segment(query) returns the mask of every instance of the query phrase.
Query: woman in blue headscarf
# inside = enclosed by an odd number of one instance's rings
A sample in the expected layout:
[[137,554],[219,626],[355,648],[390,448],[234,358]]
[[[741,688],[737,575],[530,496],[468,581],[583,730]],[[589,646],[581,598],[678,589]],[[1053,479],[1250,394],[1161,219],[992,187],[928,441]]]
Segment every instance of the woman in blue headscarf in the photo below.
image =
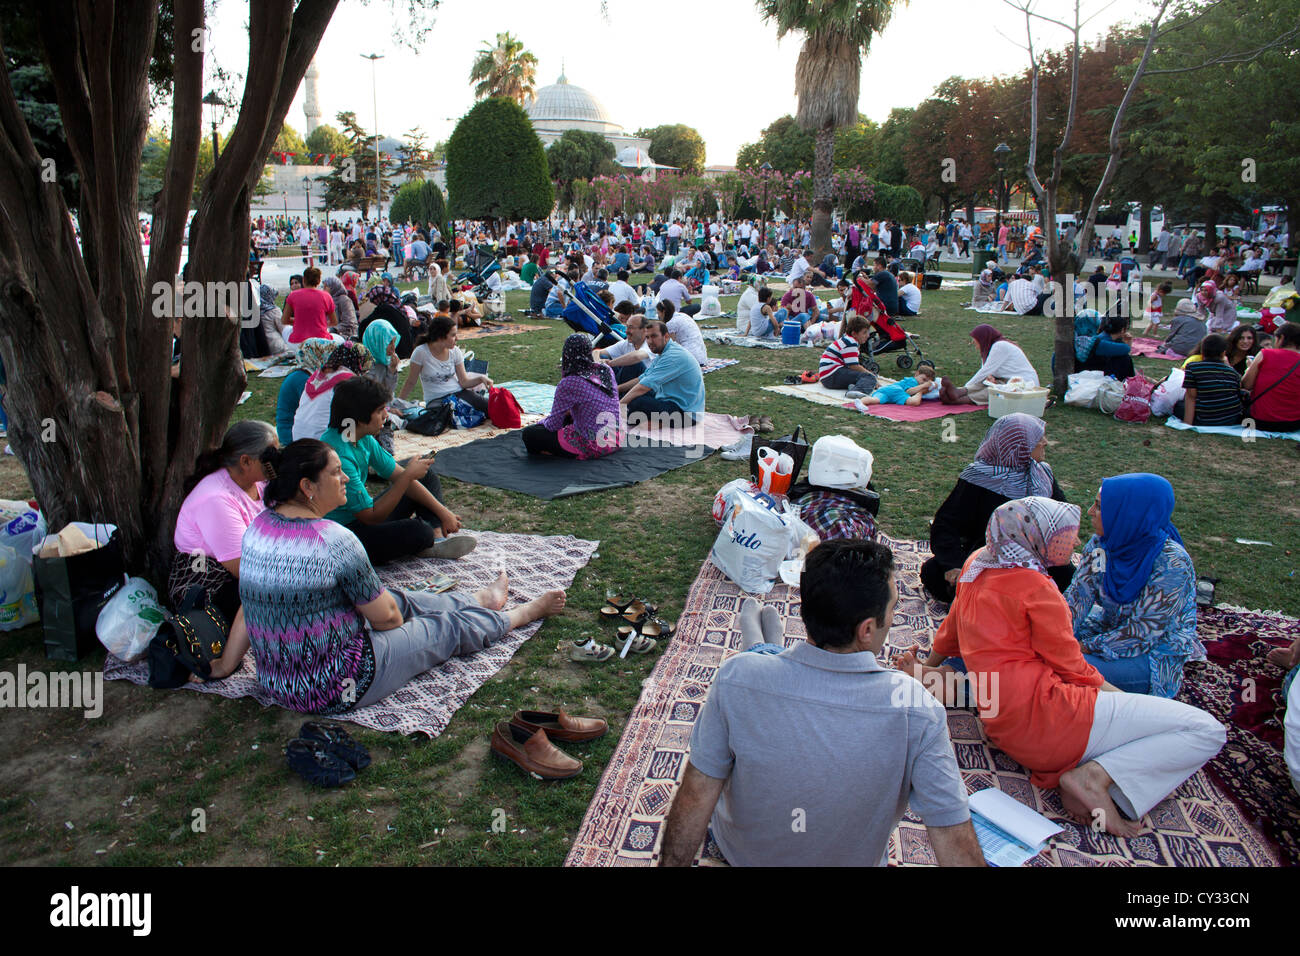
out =
[[1085,546],[1080,566],[1064,596],[1072,613],[1074,635],[1082,644],[1086,659],[1112,684],[1124,691],[1171,698],[1180,690],[1185,662],[1204,659],[1205,651],[1196,634],[1195,574],[1192,562],[1172,521],[1174,492],[1168,480],[1153,474],[1129,474],[1105,479],[1089,512],[1095,534]]
[[[362,345],[373,359],[373,364],[364,374],[384,387],[390,395],[396,394],[397,388],[399,360],[397,350],[400,334],[388,320],[376,319],[368,324],[362,337]],[[382,449],[392,456],[394,452],[393,430],[386,424],[375,439]]]

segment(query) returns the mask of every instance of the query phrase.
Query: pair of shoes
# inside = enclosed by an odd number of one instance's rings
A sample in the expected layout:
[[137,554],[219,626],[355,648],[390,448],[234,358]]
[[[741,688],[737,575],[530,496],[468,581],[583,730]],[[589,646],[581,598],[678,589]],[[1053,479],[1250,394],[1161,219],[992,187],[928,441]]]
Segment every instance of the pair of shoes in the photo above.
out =
[[457,535],[455,536],[436,539],[432,546],[418,553],[417,557],[447,559],[458,559],[470,553],[476,548],[477,540],[471,535]]
[[604,719],[571,717],[561,710],[557,713],[517,711],[509,721],[501,721],[496,724],[491,739],[491,751],[499,757],[508,760],[539,780],[558,780],[571,778],[582,772],[583,763],[553,746],[551,738],[561,741],[579,742],[591,740],[601,736],[608,730]]
[[572,642],[567,643],[564,647],[570,660],[582,663],[592,663],[603,662],[614,656],[615,652],[613,648],[608,645],[598,643],[594,638],[589,638],[585,643]]
[[284,750],[288,766],[313,785],[324,787],[337,787],[355,780],[357,771],[369,766],[371,759],[367,750],[350,737],[340,725],[331,723],[306,722],[301,728],[299,737],[290,741]]
[[783,384],[788,385],[797,385],[802,384],[802,378],[798,375],[789,375],[784,378]]
[[654,650],[658,641],[641,635],[635,627],[625,625],[619,628],[614,640],[615,646],[619,647],[619,658],[625,658],[629,651],[638,654],[645,654]]

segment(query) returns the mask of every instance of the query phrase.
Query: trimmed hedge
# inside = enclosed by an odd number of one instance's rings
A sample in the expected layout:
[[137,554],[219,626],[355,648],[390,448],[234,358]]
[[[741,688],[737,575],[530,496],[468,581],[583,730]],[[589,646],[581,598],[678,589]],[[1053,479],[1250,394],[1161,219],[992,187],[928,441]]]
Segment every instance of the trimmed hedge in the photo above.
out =
[[523,109],[511,99],[496,97],[479,102],[458,123],[447,145],[447,178],[450,214],[453,218],[518,220],[544,218],[550,214],[554,205],[554,192],[543,147]]

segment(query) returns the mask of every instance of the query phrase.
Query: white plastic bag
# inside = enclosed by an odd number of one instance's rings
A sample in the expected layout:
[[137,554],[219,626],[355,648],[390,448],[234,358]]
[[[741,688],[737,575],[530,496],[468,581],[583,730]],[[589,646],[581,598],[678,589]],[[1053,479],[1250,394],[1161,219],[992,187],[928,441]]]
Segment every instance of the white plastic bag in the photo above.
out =
[[143,657],[164,619],[163,611],[158,602],[156,591],[150,583],[141,578],[133,577],[111,597],[100,613],[96,623],[96,634],[101,643],[114,655],[126,661],[134,661]]
[[1085,408],[1096,407],[1097,394],[1105,375],[1101,370],[1089,370],[1072,374],[1068,376],[1069,387],[1064,397],[1064,403]]
[[1152,414],[1166,416],[1172,414],[1175,404],[1185,398],[1184,375],[1184,370],[1176,367],[1163,382],[1158,385],[1151,397],[1151,408]]
[[14,630],[35,623],[39,620],[32,571],[30,549],[24,555],[11,546],[0,545],[0,630]]
[[872,476],[873,466],[873,455],[850,438],[840,435],[828,435],[817,439],[812,448],[808,482],[814,485],[836,489],[859,490],[865,489]]
[[742,478],[731,481],[720,488],[713,501],[712,512],[715,521],[718,525],[722,526],[736,496],[742,492],[752,493],[756,490],[751,480]]
[[742,491],[735,494],[711,553],[712,562],[746,593],[765,594],[770,591],[778,575],[780,566],[790,551],[793,525],[771,497],[760,498]]
[[746,288],[738,302],[736,312],[736,329],[738,333],[744,335],[748,334],[753,305],[758,305],[758,295],[755,289],[751,286]]
[[719,288],[715,285],[704,285],[701,292],[701,304],[699,313],[700,317],[719,317],[722,313],[719,297]]
[[1105,377],[1098,387],[1095,405],[1103,414],[1112,415],[1117,411],[1124,399],[1125,393],[1125,384],[1117,379]]

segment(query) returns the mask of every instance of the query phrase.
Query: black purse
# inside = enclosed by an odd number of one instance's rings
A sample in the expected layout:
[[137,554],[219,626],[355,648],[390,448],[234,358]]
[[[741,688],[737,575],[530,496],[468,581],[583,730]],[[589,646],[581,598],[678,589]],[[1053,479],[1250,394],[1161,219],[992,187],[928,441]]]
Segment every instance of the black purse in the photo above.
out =
[[407,421],[406,430],[424,436],[436,436],[453,426],[453,410],[450,404],[441,402],[435,406],[427,409],[421,414]]
[[231,627],[230,618],[215,604],[200,585],[189,588],[176,614],[164,611],[164,621],[149,646],[150,686],[159,689],[176,688],[187,682],[191,673],[206,681],[211,677],[211,663],[222,656]]
[[796,427],[793,433],[784,437],[761,441],[756,434],[751,449],[749,465],[751,478],[756,484],[759,480],[758,453],[761,447],[769,447],[779,454],[789,454],[794,463],[791,479],[792,484],[797,483],[804,460],[809,450],[806,434],[800,425]]

